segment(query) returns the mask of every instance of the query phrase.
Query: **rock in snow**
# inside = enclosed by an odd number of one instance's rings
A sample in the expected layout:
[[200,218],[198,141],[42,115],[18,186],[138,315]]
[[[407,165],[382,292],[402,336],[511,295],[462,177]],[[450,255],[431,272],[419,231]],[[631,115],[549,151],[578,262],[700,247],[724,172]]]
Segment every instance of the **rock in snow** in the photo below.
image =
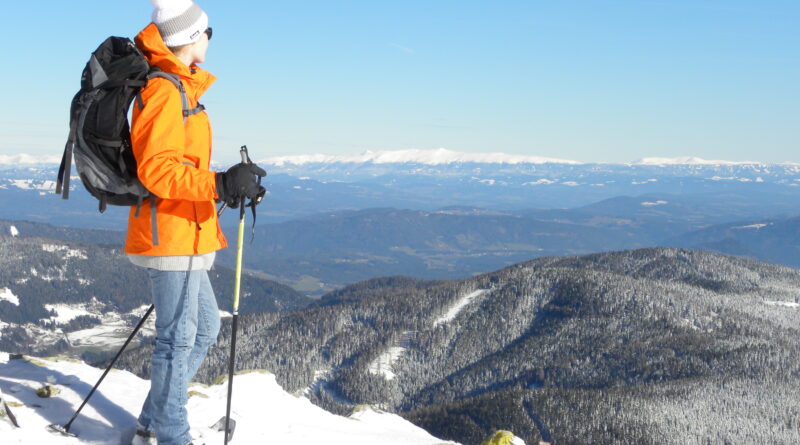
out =
[[[8,422],[0,422],[0,433],[3,445],[20,444],[80,444],[109,445],[128,444],[133,434],[137,415],[149,387],[149,382],[125,371],[111,371],[71,429],[79,437],[69,438],[50,432],[46,425],[66,423],[103,371],[77,361],[40,359],[10,360],[8,353],[0,353],[0,389],[8,401],[24,404],[12,408],[22,428],[16,429]],[[308,399],[287,394],[277,383],[274,376],[266,372],[253,372],[236,376],[234,380],[232,417],[238,421],[233,444],[291,443],[301,445],[375,445],[429,445],[454,444],[436,438],[397,415],[367,409],[359,411],[348,417],[334,415],[314,405]],[[225,413],[227,387],[227,383],[213,386],[193,385],[188,405],[189,419],[195,443],[223,443],[222,433],[211,428]],[[49,381],[62,389],[60,395],[50,399],[39,399],[34,392]]]

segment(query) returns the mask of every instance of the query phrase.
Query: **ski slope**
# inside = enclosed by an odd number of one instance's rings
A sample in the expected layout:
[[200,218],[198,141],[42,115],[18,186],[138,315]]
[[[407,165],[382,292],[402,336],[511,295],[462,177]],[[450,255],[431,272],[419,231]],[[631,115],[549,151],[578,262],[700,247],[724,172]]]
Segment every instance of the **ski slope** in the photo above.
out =
[[441,324],[450,322],[467,306],[474,300],[488,291],[488,289],[478,289],[463,297],[454,305],[448,310],[448,312],[434,321],[434,326],[437,326]]
[[[103,371],[79,362],[38,359],[10,360],[8,354],[0,352],[0,388],[22,428],[16,429],[6,420],[0,418],[0,442],[4,445],[66,445],[77,444],[110,445],[128,444],[133,434],[137,415],[150,384],[126,371],[112,370],[70,430],[79,435],[76,439],[49,432],[47,424],[65,424]],[[278,385],[273,375],[265,372],[249,372],[235,377],[232,416],[238,423],[232,443],[245,445],[290,443],[298,445],[431,445],[456,444],[436,438],[397,415],[379,412],[368,407],[358,409],[348,417],[334,415],[314,405],[308,399],[288,394]],[[222,433],[211,428],[225,413],[227,383],[213,386],[191,385],[188,408],[194,442],[198,444],[223,444]],[[39,398],[34,391],[48,382],[56,385],[62,391],[58,396],[48,399]]]

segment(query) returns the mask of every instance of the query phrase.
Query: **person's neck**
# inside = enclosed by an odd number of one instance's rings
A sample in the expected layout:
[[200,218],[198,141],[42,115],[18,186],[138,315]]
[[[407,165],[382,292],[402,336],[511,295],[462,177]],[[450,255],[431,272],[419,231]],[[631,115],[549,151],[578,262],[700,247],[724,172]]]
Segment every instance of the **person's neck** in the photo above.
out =
[[185,65],[191,68],[193,61],[191,55],[187,53],[188,54],[176,55],[176,57]]

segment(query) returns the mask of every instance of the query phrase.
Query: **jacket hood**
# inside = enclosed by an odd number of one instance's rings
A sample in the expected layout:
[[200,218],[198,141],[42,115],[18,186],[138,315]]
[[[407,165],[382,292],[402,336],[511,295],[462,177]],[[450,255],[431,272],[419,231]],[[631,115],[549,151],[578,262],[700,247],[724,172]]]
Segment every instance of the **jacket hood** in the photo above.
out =
[[187,66],[174,55],[165,44],[155,24],[151,23],[135,37],[135,45],[141,50],[151,67],[156,67],[165,72],[178,74],[182,80],[189,96],[196,100],[205,92],[217,78],[196,65]]

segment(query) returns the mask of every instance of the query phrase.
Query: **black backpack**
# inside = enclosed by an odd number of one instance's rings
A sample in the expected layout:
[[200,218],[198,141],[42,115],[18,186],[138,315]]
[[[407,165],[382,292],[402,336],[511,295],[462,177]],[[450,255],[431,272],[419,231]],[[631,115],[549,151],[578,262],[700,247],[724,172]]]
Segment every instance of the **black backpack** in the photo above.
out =
[[139,92],[152,77],[161,77],[170,80],[178,89],[181,95],[184,119],[205,109],[203,105],[190,109],[187,95],[178,75],[164,72],[150,67],[145,57],[129,38],[109,37],[92,54],[82,73],[80,89],[72,100],[70,114],[70,131],[58,173],[56,193],[68,200],[72,161],[73,155],[78,173],[86,190],[99,201],[99,212],[104,212],[107,205],[128,206],[137,205],[136,217],[144,199],[150,199],[154,244],[158,245],[155,212],[156,197],[143,186],[137,176],[137,166],[131,147],[128,111],[133,100],[138,97],[137,104],[143,108]]

